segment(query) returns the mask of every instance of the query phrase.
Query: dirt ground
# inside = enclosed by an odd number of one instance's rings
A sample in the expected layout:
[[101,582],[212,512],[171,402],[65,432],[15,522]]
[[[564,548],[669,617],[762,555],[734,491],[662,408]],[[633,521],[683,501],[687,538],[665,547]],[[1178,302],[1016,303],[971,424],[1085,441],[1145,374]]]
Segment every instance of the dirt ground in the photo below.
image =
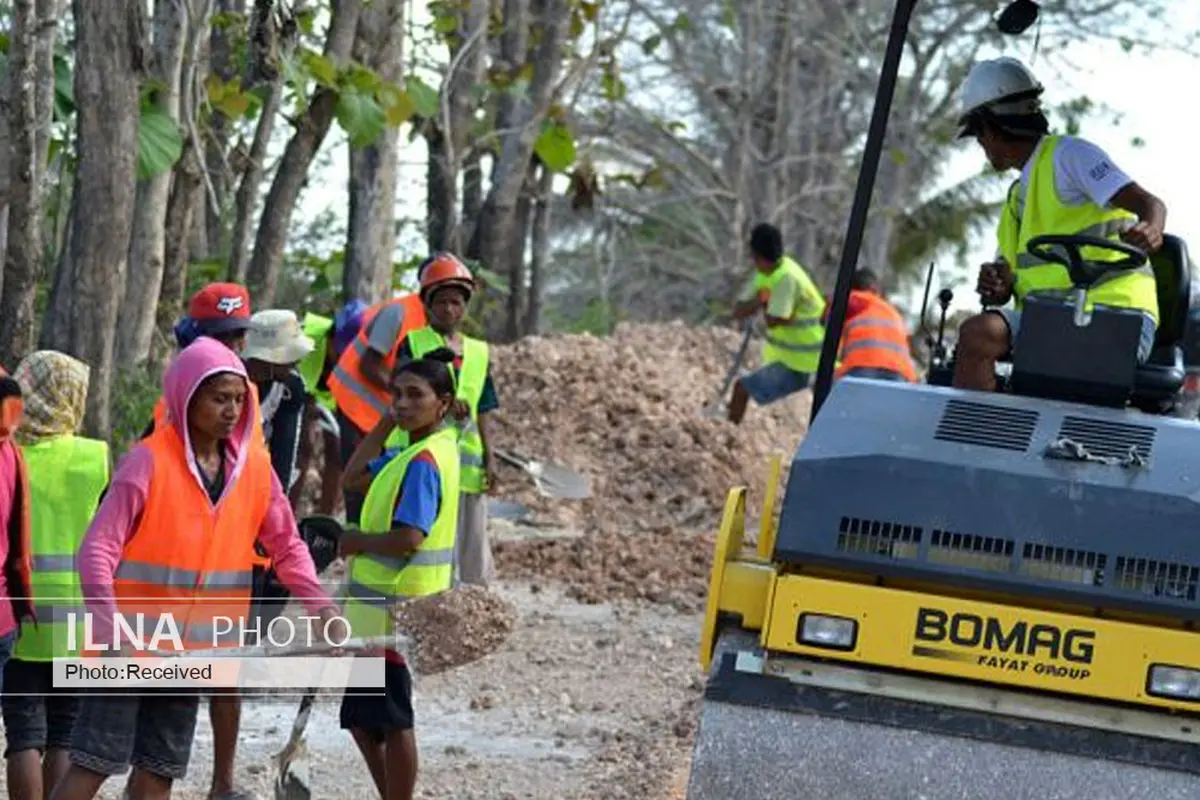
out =
[[[417,796],[422,799],[499,800],[682,800],[702,684],[696,656],[701,615],[667,604],[632,598],[586,603],[569,596],[571,587],[558,580],[502,579],[494,589],[515,606],[519,619],[512,635],[496,653],[463,668],[416,680],[414,693],[421,764]],[[337,700],[318,700],[306,731],[313,798],[367,798],[375,796],[372,782],[348,734],[339,729]],[[267,800],[272,797],[273,757],[288,738],[298,700],[248,701],[244,707],[237,764],[239,787]],[[211,775],[212,741],[206,710],[201,709],[188,777],[178,782],[172,796],[184,800],[205,800]],[[528,538],[575,538],[569,533],[546,533],[500,524],[495,525],[503,545],[528,544]],[[99,795],[107,800],[120,799],[123,779],[111,779]]]

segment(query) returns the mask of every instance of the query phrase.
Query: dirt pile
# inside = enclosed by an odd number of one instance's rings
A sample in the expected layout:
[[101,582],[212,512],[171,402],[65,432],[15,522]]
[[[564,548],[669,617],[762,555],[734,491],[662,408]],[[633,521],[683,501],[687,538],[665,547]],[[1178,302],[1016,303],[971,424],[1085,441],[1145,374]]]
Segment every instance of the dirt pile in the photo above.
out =
[[393,612],[398,630],[409,639],[407,653],[415,672],[420,675],[431,675],[476,661],[498,649],[513,631],[516,623],[516,611],[510,603],[498,595],[476,586],[462,585],[452,590],[403,603]]
[[[757,514],[769,455],[779,451],[790,457],[805,432],[811,397],[808,391],[762,409],[752,405],[742,426],[703,417],[700,410],[712,402],[739,344],[740,334],[729,329],[693,328],[677,324],[623,325],[608,339],[582,335],[529,338],[496,350],[493,367],[502,404],[494,425],[494,444],[535,458],[559,462],[591,476],[594,497],[580,502],[544,499],[537,494],[529,477],[503,464],[494,494],[529,506],[539,518],[585,531],[581,539],[498,542],[496,554],[501,574],[563,581],[573,597],[590,603],[616,597],[639,597],[694,610],[705,593],[712,540],[728,490],[737,484],[751,487],[751,515]],[[757,363],[757,347],[751,346],[750,367]]]
[[[496,494],[528,505],[543,517],[592,530],[633,533],[714,527],[728,489],[736,484],[760,488],[768,455],[779,450],[790,456],[805,432],[811,397],[808,391],[765,408],[751,407],[742,426],[702,417],[700,410],[712,401],[739,343],[739,333],[728,329],[690,327],[677,323],[661,325],[624,324],[609,338],[578,335],[527,338],[511,346],[496,348],[493,368],[502,404],[494,424],[494,446],[515,450],[539,460],[554,460],[591,476],[594,496],[583,502],[551,501],[538,497],[529,478],[516,469],[502,464]],[[754,346],[749,361],[757,364]]]

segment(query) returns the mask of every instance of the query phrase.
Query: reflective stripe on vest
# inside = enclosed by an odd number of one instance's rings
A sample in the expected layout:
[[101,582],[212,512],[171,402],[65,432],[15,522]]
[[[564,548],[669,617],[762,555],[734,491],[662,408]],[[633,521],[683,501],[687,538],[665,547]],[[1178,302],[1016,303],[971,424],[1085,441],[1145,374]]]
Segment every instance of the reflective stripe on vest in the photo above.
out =
[[[1116,241],[1122,232],[1136,223],[1136,216],[1122,209],[1101,207],[1091,202],[1078,206],[1067,206],[1060,200],[1056,183],[1053,156],[1062,137],[1046,136],[1042,140],[1030,173],[1023,210],[1018,217],[1019,180],[1011,186],[998,228],[997,236],[1002,255],[1014,269],[1014,305],[1019,310],[1027,296],[1064,297],[1073,285],[1066,267],[1045,262],[1027,252],[1028,241],[1040,235],[1053,234],[1099,235]],[[1152,268],[1148,264],[1136,270],[1115,270],[1102,276],[1088,292],[1086,307],[1090,309],[1095,304],[1143,311],[1158,322],[1157,288]],[[1080,249],[1083,257],[1092,262],[1120,261],[1126,256],[1114,251],[1085,247]]]
[[27,467],[31,496],[32,547],[32,586],[38,624],[23,626],[13,656],[26,661],[48,661],[73,654],[68,652],[67,624],[74,613],[77,633],[81,631],[85,608],[75,557],[109,479],[109,448],[106,442],[67,435],[21,447]]
[[362,328],[352,343],[341,355],[327,382],[339,410],[364,433],[373,429],[388,409],[390,398],[387,390],[376,386],[363,377],[361,363],[369,348],[368,343],[372,324],[376,317],[384,308],[395,305],[403,309],[403,319],[398,335],[389,352],[384,355],[382,362],[385,372],[390,373],[395,364],[400,344],[410,331],[426,326],[425,309],[418,295],[411,294],[375,305],[365,312]]
[[785,256],[780,261],[775,270],[769,274],[756,274],[755,285],[760,292],[765,291],[769,294],[784,277],[791,277],[796,284],[796,298],[785,324],[768,327],[763,350],[763,360],[765,364],[779,362],[796,372],[815,373],[818,366],[824,335],[824,328],[821,318],[824,307],[824,299],[810,277],[794,260]]
[[[487,342],[462,335],[462,365],[458,372],[456,384],[456,398],[466,403],[470,410],[470,417],[462,423],[459,433],[460,477],[461,491],[473,494],[483,493],[485,482],[483,440],[478,428],[478,407],[488,375],[490,352]],[[430,352],[447,346],[446,339],[430,326],[409,333],[408,340],[413,359],[418,359]],[[387,441],[388,447],[406,447],[408,442],[406,433],[396,428]]]
[[866,306],[866,310],[849,319],[844,326],[836,375],[843,376],[850,370],[860,368],[885,369],[900,375],[907,381],[914,381],[918,378],[910,353],[907,327],[898,311],[883,298],[873,292],[854,290],[852,295],[858,303]]
[[305,316],[303,324],[304,333],[314,340],[315,348],[297,364],[297,369],[304,381],[306,389],[320,405],[332,410],[337,406],[329,389],[322,389],[319,384],[321,376],[324,371],[330,336],[334,321],[326,317],[308,312]]
[[343,591],[343,614],[354,636],[375,636],[387,634],[392,630],[390,611],[392,605],[400,600],[434,594],[449,589],[452,583],[454,546],[456,535],[460,486],[456,433],[451,427],[443,427],[425,439],[407,448],[390,461],[372,481],[364,502],[361,517],[362,534],[390,535],[395,508],[408,465],[421,452],[430,452],[439,470],[441,498],[437,516],[431,530],[419,549],[403,560],[360,554],[350,558],[347,582]]
[[144,614],[147,636],[154,630],[152,621],[169,613],[187,648],[213,647],[237,643],[237,636],[214,641],[216,627],[238,630],[249,613],[254,546],[271,502],[272,467],[265,446],[246,447],[245,462],[233,472],[220,500],[214,505],[189,465],[181,438],[173,425],[158,429],[142,443],[152,453],[153,469],[145,503],[136,529],[127,541],[115,575],[114,588],[118,609],[128,620]]

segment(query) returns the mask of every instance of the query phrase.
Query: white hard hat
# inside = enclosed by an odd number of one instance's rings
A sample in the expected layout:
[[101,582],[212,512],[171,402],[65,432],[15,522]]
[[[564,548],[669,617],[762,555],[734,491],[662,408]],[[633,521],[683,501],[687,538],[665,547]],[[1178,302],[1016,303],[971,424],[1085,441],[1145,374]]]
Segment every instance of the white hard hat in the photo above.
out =
[[1001,57],[980,62],[973,67],[963,83],[960,93],[961,111],[959,121],[960,128],[959,137],[967,135],[966,123],[971,115],[985,108],[996,116],[1013,116],[1034,114],[1041,111],[1040,96],[1044,88],[1030,70],[1018,60],[1010,57]]

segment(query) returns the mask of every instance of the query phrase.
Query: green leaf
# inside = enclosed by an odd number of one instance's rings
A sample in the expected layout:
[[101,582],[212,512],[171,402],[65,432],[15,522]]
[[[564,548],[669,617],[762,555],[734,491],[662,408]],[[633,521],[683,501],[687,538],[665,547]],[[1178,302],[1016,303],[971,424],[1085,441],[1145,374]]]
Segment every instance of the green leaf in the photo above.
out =
[[435,32],[444,36],[456,33],[459,25],[457,17],[452,14],[435,14],[432,23],[432,27]]
[[330,60],[319,53],[310,49],[304,49],[300,54],[301,62],[309,73],[315,79],[317,83],[327,88],[336,88],[338,75],[336,66]]
[[60,122],[64,121],[75,111],[73,77],[70,61],[65,56],[59,53],[54,54],[54,119]]
[[583,15],[580,10],[577,8],[572,11],[568,34],[572,40],[577,39],[581,36],[585,29],[585,21]]
[[438,91],[416,76],[408,76],[405,81],[405,89],[415,108],[416,114],[424,118],[432,118],[437,115],[439,107]]
[[673,26],[676,31],[685,32],[691,29],[691,24],[690,17],[685,13],[681,13],[676,16]]
[[556,172],[562,172],[566,170],[574,163],[576,156],[576,146],[570,131],[563,125],[546,122],[534,146],[534,152],[549,169]]
[[397,127],[412,118],[415,112],[415,105],[409,95],[398,88],[390,85],[382,88],[378,95],[385,116],[386,124],[392,127]]
[[310,8],[299,11],[295,14],[295,19],[297,26],[302,33],[309,35],[313,34],[316,13],[315,9]]
[[588,2],[584,1],[580,3],[580,9],[584,18],[589,22],[594,22],[596,19],[598,14],[600,3],[598,2]]
[[602,77],[602,87],[604,95],[609,101],[618,101],[624,98],[626,94],[626,87],[617,73],[615,69],[607,69]]
[[353,147],[358,148],[369,145],[379,136],[386,124],[384,111],[372,96],[362,93],[351,87],[346,87],[339,93],[335,113],[339,123],[346,132]]
[[152,178],[165,173],[172,169],[182,154],[183,138],[178,125],[160,108],[143,108],[140,116],[138,132],[138,178],[143,180]]
[[1134,41],[1126,37],[1120,37],[1118,41],[1120,46],[1125,53],[1130,53],[1134,47]]
[[641,46],[642,52],[646,55],[652,54],[659,46],[662,42],[662,36],[658,34],[654,34],[642,41]]

